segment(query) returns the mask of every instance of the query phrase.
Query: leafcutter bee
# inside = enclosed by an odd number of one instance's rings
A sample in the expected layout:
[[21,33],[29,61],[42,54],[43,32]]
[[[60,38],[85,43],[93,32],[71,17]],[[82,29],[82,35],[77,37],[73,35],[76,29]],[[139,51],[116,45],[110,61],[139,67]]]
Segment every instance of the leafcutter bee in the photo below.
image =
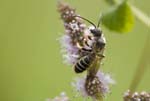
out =
[[92,22],[85,18],[80,16],[75,16],[73,17],[78,17],[84,20],[85,20],[94,26],[94,28],[92,29],[90,29],[90,31],[92,35],[92,37],[87,37],[89,38],[84,41],[84,45],[83,46],[77,45],[80,47],[83,54],[85,53],[85,55],[84,55],[75,63],[74,68],[75,72],[77,73],[81,73],[86,70],[86,69],[90,67],[90,66],[94,61],[97,57],[101,59],[102,58],[104,57],[103,53],[105,46],[106,43],[105,38],[103,35],[102,30],[98,28],[100,24],[100,19],[99,19],[97,27],[93,22]]

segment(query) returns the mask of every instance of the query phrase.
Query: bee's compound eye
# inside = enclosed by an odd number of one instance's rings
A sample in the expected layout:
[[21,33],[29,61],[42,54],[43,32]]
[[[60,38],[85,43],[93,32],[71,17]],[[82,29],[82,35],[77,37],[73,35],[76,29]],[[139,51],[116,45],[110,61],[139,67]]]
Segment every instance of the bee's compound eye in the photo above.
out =
[[93,35],[97,37],[101,37],[102,32],[98,29],[92,29],[90,30]]
[[95,30],[93,29],[90,30],[92,34],[95,34]]

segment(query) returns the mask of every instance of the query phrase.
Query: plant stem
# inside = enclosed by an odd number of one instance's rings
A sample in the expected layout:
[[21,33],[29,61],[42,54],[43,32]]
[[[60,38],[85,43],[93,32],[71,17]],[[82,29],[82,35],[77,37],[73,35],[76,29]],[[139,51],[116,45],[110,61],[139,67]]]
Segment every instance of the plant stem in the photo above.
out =
[[[144,74],[144,73],[146,70],[148,66],[147,67],[148,63],[149,59],[150,61],[150,35],[148,32],[148,35],[144,48],[142,55],[138,63],[137,69],[134,75],[134,77],[130,86],[131,91],[135,91],[135,90],[139,84]],[[133,5],[131,4],[129,4],[133,13],[134,13],[135,17],[143,23],[149,28],[150,28],[150,18],[139,9]]]
[[150,58],[150,46],[149,48],[150,44],[150,35],[149,33],[144,47],[144,49],[142,55],[138,63],[137,70],[135,72],[134,77],[131,83],[130,88],[131,91],[134,92],[142,79],[143,76],[148,66],[148,65]]
[[150,28],[150,18],[139,9],[133,5],[131,4],[129,4],[131,8],[131,9],[136,17],[142,22]]

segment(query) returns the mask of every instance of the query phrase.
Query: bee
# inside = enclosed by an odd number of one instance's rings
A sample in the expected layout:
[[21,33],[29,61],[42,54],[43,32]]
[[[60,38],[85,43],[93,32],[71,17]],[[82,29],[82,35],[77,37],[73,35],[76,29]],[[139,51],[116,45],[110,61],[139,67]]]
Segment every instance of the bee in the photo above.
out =
[[92,29],[90,29],[90,31],[92,35],[92,36],[93,37],[89,36],[88,37],[84,42],[84,46],[80,46],[81,48],[81,50],[84,55],[75,63],[74,68],[75,72],[77,73],[81,73],[90,67],[90,66],[94,61],[94,60],[98,58],[100,59],[104,58],[103,52],[105,47],[106,41],[104,37],[101,29],[98,29],[98,28],[100,24],[100,19],[99,19],[97,27],[96,26],[95,24],[87,19],[80,16],[76,16],[74,17],[78,17],[84,20],[85,20],[93,25],[95,27]]

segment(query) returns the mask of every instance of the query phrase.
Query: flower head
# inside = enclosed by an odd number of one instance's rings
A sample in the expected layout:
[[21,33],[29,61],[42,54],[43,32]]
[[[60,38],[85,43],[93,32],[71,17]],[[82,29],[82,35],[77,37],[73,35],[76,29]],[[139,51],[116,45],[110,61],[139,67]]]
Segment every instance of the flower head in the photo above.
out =
[[124,99],[124,101],[150,101],[150,93],[143,91],[139,93],[137,92],[133,92],[133,93],[129,90],[125,92],[123,97]]
[[58,7],[58,11],[60,12],[61,16],[61,18],[63,21],[65,29],[65,35],[64,35],[60,38],[61,46],[62,44],[63,53],[66,53],[63,56],[66,63],[69,64],[73,65],[80,57],[80,46],[79,48],[77,44],[82,44],[84,29],[85,31],[86,26],[82,21],[80,18],[75,17],[75,15],[78,15],[75,13],[75,9],[69,6],[68,4],[62,3],[59,2]]
[[61,44],[62,51],[63,55],[63,59],[66,60],[64,62],[68,64],[73,65],[75,63],[76,63],[77,60],[79,56],[78,53],[79,49],[74,45],[72,45],[71,41],[71,37],[70,36],[66,34],[67,35],[64,35],[59,39]]
[[85,81],[86,77],[81,77],[83,78],[76,78],[74,83],[73,81],[72,84],[73,88],[74,87],[76,91],[80,93],[83,97],[87,97],[88,95],[85,89],[85,85],[84,87],[85,83]]
[[107,74],[101,73],[103,72],[98,71],[98,73],[94,76],[89,76],[81,78],[76,79],[76,81],[77,82],[73,83],[73,85],[77,90],[78,91],[80,92],[83,97],[87,97],[90,96],[94,99],[96,99],[97,95],[98,96],[104,97],[107,93],[109,93],[110,88],[109,87],[110,84],[114,84],[114,80],[112,80],[110,76]]
[[68,34],[71,38],[72,44],[75,45],[76,45],[77,42],[81,43],[80,42],[82,39],[82,35],[86,27],[87,26],[83,23],[82,19],[81,19],[77,17],[74,17],[77,15],[74,8],[70,7],[68,4],[59,2],[58,5],[58,11],[59,11],[61,15],[61,19],[63,20],[64,25],[66,32],[65,30],[66,34]]

